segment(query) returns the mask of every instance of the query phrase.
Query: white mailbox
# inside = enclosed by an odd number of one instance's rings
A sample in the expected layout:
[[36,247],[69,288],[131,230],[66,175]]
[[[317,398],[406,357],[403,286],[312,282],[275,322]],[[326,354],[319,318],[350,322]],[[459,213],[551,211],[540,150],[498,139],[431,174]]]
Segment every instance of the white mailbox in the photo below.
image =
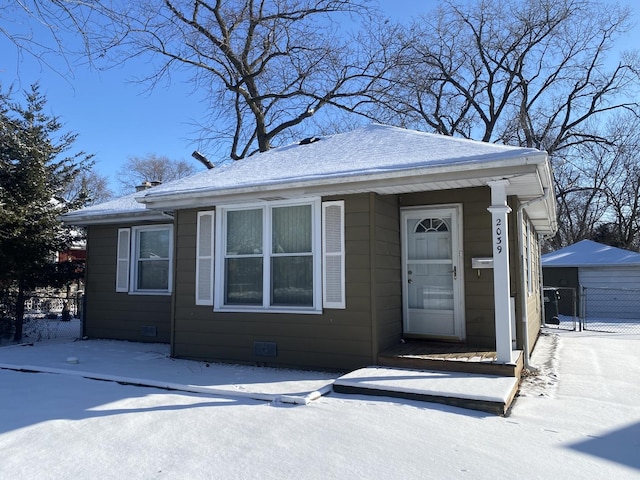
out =
[[486,269],[493,268],[493,258],[491,257],[475,257],[477,258],[472,258],[472,268],[475,269]]

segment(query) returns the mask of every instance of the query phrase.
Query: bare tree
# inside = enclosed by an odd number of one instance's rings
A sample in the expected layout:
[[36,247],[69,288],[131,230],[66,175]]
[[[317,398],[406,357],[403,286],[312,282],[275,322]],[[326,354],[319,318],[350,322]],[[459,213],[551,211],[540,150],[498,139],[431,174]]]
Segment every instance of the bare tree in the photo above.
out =
[[561,231],[557,239],[558,244],[589,237],[606,204],[604,182],[609,164],[582,164],[581,156],[590,148],[614,148],[612,139],[598,132],[609,117],[617,112],[639,113],[638,95],[640,64],[635,54],[624,54],[618,62],[609,60],[615,41],[630,29],[630,12],[628,8],[592,0],[483,0],[469,2],[444,0],[435,12],[413,23],[400,38],[396,47],[397,67],[390,78],[395,84],[392,90],[378,94],[379,104],[369,112],[374,118],[391,123],[429,129],[435,132],[491,142],[539,148],[550,153],[555,169]]
[[598,227],[602,223],[608,208],[608,197],[606,193],[606,188],[608,177],[617,166],[608,155],[609,148],[606,144],[590,143],[585,143],[570,151],[565,151],[563,156],[556,156],[554,173],[559,222],[557,235],[550,241],[552,249],[560,248],[586,238],[593,238]]
[[[640,148],[640,121],[634,114],[613,115],[601,128],[600,136],[607,138],[607,142],[593,142],[580,144],[574,148],[565,150],[562,160],[556,157],[555,176],[559,215],[562,220],[558,234],[552,241],[552,245],[557,248],[587,238],[627,249],[636,250],[640,247],[640,165],[638,161],[638,152]],[[592,127],[592,131],[597,132],[597,127]]]
[[614,166],[607,178],[605,184],[605,191],[608,201],[608,214],[604,221],[608,221],[617,245],[623,248],[640,251],[640,163],[638,158],[640,150],[640,121],[637,117],[627,115],[614,118],[611,123],[611,135],[614,139],[615,148],[610,153],[611,162]]
[[106,176],[101,175],[94,170],[87,170],[81,172],[72,179],[65,189],[64,196],[67,201],[73,201],[83,195],[87,196],[86,205],[104,202],[110,199],[114,196],[108,185],[108,180]]
[[487,0],[472,2],[445,0],[434,13],[415,22],[404,37],[398,53],[400,60],[395,79],[398,86],[392,95],[382,96],[388,120],[398,115],[403,123],[424,126],[439,133],[543,149],[553,155],[559,150],[587,141],[605,141],[589,130],[589,121],[614,111],[625,110],[637,111],[638,61],[631,55],[616,63],[607,59],[616,38],[630,29],[630,13],[628,9],[591,0]]
[[121,193],[131,193],[139,186],[145,182],[166,182],[191,175],[195,173],[196,169],[193,164],[183,160],[172,160],[167,157],[153,154],[148,154],[144,157],[129,157],[123,165],[119,168],[117,175],[117,179],[121,187]]
[[370,49],[365,30],[356,35],[357,20],[373,13],[371,2],[360,0],[143,0],[135,2],[115,1],[84,2],[81,6],[83,17],[77,23],[82,24],[94,59],[105,65],[120,64],[143,56],[155,69],[141,76],[140,80],[154,85],[179,70],[190,75],[196,93],[202,94],[212,115],[206,121],[205,139],[226,145],[227,158],[240,159],[256,151],[263,151],[299,135],[310,118],[325,114],[327,119],[355,110],[364,93],[377,81],[385,67],[386,58],[383,51]]
[[[0,7],[0,26],[0,36],[4,36],[14,46],[19,58],[31,57],[50,70],[66,78],[73,77],[74,71],[71,57],[78,53],[86,53],[88,46],[84,34],[86,27],[83,22],[82,0],[22,0],[15,2],[4,2]],[[70,51],[70,36],[76,38],[80,37],[81,52]],[[2,68],[10,67],[5,63]],[[16,68],[19,73],[19,61]]]

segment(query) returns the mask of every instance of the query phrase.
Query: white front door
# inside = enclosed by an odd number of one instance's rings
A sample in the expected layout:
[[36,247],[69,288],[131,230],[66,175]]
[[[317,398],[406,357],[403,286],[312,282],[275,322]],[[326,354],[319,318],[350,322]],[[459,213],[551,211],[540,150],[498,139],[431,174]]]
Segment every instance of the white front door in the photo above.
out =
[[401,214],[402,229],[403,267],[404,333],[410,335],[419,335],[460,340],[464,338],[464,317],[462,296],[463,282],[462,276],[461,205],[413,209],[404,209]]

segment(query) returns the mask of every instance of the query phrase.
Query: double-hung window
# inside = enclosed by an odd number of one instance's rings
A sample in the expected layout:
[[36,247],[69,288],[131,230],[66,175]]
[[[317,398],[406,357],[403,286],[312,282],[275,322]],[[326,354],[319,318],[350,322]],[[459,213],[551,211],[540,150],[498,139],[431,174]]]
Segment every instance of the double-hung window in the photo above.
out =
[[215,282],[217,286],[216,307],[223,310],[321,311],[320,224],[320,204],[318,200],[301,203],[271,203],[247,207],[221,208],[218,215],[219,251]]
[[118,234],[118,258],[116,278],[116,291],[143,294],[171,294],[172,281],[173,226],[169,225],[150,225],[119,229]]

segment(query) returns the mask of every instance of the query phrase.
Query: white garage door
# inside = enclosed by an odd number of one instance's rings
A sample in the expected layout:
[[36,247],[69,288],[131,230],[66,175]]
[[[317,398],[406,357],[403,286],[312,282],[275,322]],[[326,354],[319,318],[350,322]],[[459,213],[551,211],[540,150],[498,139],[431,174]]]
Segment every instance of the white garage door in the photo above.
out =
[[585,290],[586,295],[585,304],[587,317],[594,317],[628,319],[635,319],[640,318],[640,267],[579,267],[579,283]]

